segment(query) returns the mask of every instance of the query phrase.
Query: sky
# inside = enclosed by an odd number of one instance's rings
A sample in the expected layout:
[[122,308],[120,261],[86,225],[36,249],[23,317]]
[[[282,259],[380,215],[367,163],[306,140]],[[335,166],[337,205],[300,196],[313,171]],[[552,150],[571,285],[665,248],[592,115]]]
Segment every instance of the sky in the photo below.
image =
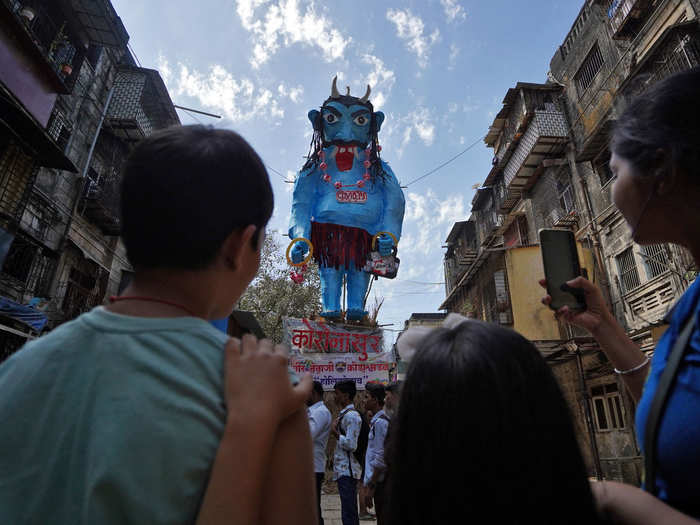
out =
[[[385,298],[378,319],[389,330],[400,330],[412,312],[436,312],[445,296],[442,246],[453,223],[469,217],[474,188],[487,176],[494,153],[482,141],[508,89],[518,82],[545,82],[549,62],[574,22],[584,0],[416,0],[406,1],[356,0],[350,3],[333,0],[111,0],[130,36],[131,49],[143,67],[159,69],[175,104],[221,115],[221,120],[179,111],[182,124],[201,122],[238,131],[254,146],[268,167],[275,194],[275,211],[269,227],[285,249],[293,185],[284,181],[293,179],[310,147],[311,127],[306,115],[329,97],[332,78],[338,74],[338,87],[350,86],[352,95],[362,96],[368,83],[372,88],[371,102],[387,116],[379,135],[383,157],[405,187],[406,207],[402,238],[399,244],[400,270],[396,279],[375,281],[370,298]],[[411,183],[472,145],[470,149],[442,169]]]

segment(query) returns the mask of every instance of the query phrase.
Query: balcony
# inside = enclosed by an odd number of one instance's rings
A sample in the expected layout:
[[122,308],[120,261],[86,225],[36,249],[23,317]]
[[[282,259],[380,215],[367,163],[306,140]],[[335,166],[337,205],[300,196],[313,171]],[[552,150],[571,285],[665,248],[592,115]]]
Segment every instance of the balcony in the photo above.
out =
[[[84,57],[85,44],[71,27],[70,18],[56,2],[37,2],[18,5],[11,9],[4,5],[0,6],[0,10],[8,25],[4,28],[9,31],[12,22],[13,44],[13,63],[21,56],[20,64],[29,57],[32,64],[31,70],[40,74],[56,93],[70,93],[77,79]],[[12,63],[12,70],[16,70],[18,64]]]
[[568,139],[568,127],[563,113],[552,110],[537,110],[523,134],[518,146],[510,158],[503,171],[503,181],[505,188],[501,206],[501,212],[510,211],[515,203],[521,198],[523,192],[535,183],[542,161],[547,157],[559,152]]
[[180,123],[167,90],[158,71],[149,69],[130,66],[120,66],[115,82],[115,90],[108,112],[110,127],[117,136],[127,142],[135,142],[149,135],[156,130]]
[[446,240],[447,248],[444,260],[444,268],[448,294],[477,258],[479,251],[476,235],[476,226],[474,222],[470,220],[455,223]]
[[120,235],[121,227],[119,211],[119,181],[118,172],[115,170],[105,176],[99,175],[92,167],[88,172],[81,205],[81,211],[86,218],[95,225],[106,235]]
[[632,38],[637,32],[644,17],[648,12],[651,5],[651,0],[612,0],[607,12],[612,32],[613,38],[618,39],[625,39]]
[[491,245],[499,235],[499,229],[504,225],[504,216],[495,210],[480,212],[477,224],[479,232],[479,236],[482,241],[481,246],[485,248]]

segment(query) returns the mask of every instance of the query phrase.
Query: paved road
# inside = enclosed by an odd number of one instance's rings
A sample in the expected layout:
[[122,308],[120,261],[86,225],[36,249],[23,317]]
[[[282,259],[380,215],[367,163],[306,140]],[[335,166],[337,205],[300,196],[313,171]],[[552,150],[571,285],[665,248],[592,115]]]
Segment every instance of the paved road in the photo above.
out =
[[[322,509],[325,525],[342,525],[341,518],[341,510],[340,497],[336,494],[322,494],[322,499],[321,501]],[[375,524],[376,520],[364,520],[359,523],[370,525]]]

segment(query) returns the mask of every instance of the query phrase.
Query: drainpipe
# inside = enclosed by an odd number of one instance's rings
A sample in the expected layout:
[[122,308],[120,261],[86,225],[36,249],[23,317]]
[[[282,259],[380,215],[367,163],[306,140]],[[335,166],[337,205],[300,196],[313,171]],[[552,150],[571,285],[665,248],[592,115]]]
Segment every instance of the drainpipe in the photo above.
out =
[[591,451],[593,456],[596,478],[600,481],[603,479],[602,474],[602,469],[598,447],[593,423],[593,419],[590,404],[590,396],[588,391],[584,373],[582,357],[579,347],[573,343],[576,348],[574,351],[576,357],[579,380],[584,402],[585,416],[589,437],[591,444]]
[[579,171],[575,159],[575,152],[572,145],[567,151],[567,157],[572,173],[581,186],[587,213],[590,219],[589,226],[593,243],[593,251],[596,262],[601,271],[601,281],[600,285],[609,305],[611,304],[610,279],[602,252],[600,237],[596,216],[593,210],[588,184],[583,176]]
[[[96,143],[100,133],[113,95],[115,90],[116,82],[109,90],[102,112],[89,149],[87,158],[80,176],[76,181],[76,185],[77,193],[73,203],[71,215],[69,216],[64,233],[59,243],[58,252],[62,253],[65,247],[70,230],[86,185],[87,173],[90,166]],[[53,293],[57,284],[58,275],[59,275],[57,264],[52,278],[51,291]]]

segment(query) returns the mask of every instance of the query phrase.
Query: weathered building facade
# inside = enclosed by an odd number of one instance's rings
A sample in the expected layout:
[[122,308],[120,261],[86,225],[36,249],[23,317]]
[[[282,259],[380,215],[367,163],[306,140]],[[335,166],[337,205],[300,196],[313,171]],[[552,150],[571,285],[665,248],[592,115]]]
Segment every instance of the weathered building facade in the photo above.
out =
[[28,339],[103,302],[107,295],[116,293],[132,272],[119,236],[117,187],[121,168],[133,142],[157,129],[180,123],[158,72],[137,67],[127,47],[128,35],[109,0],[0,0],[0,57],[4,66],[0,74],[0,101],[3,116],[0,124],[0,283],[0,361]]
[[484,140],[494,151],[493,166],[473,199],[471,218],[455,224],[448,237],[444,265],[447,296],[441,308],[514,328],[534,342],[551,365],[570,406],[590,473],[635,483],[641,480],[641,459],[634,432],[634,406],[608,361],[592,339],[581,331],[558,324],[539,300],[543,293],[536,281],[544,276],[536,233],[542,228],[564,228],[572,230],[577,238],[582,266],[587,275],[602,288],[615,315],[642,349],[650,352],[663,331],[662,318],[696,276],[697,270],[688,252],[672,245],[639,246],[633,243],[628,226],[611,201],[612,174],[608,166],[610,154],[607,145],[612,124],[630,96],[670,74],[700,64],[698,21],[700,3],[695,0],[587,0],[552,60],[546,85],[518,83],[505,97],[502,106]]

